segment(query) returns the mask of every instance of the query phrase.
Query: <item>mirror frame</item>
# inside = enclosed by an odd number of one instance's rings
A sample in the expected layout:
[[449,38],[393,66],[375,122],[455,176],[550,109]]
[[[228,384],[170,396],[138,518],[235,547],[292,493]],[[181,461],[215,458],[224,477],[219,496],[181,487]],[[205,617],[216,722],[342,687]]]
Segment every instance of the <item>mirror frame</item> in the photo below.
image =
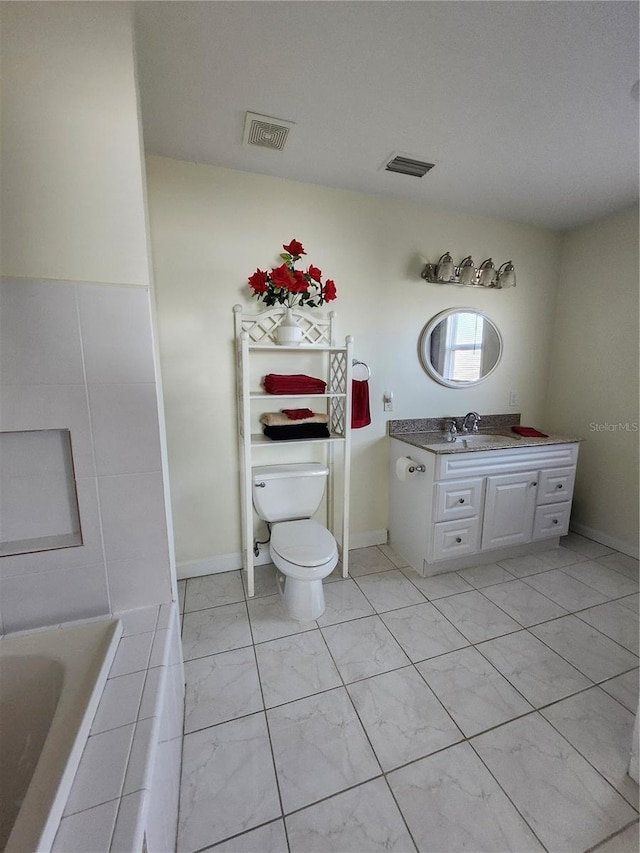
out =
[[[445,310],[434,316],[423,328],[419,338],[418,347],[418,353],[421,366],[430,377],[443,386],[456,389],[472,387],[484,381],[495,371],[501,360],[504,348],[502,335],[494,322],[484,313],[474,308],[466,307],[458,307]],[[458,313],[471,313],[479,315],[489,324],[497,335],[499,351],[495,364],[486,374],[477,380],[462,382],[447,379],[437,372],[428,357],[431,334],[440,323],[448,317]]]

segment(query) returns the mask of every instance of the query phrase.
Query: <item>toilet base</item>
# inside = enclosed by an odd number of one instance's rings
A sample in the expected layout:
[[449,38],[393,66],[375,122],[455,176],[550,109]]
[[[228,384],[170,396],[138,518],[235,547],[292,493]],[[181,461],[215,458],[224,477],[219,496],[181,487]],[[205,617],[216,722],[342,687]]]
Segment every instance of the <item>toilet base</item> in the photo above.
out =
[[322,579],[306,580],[299,580],[286,576],[278,570],[277,575],[278,588],[287,614],[292,618],[298,621],[312,621],[320,617],[324,612],[326,607]]

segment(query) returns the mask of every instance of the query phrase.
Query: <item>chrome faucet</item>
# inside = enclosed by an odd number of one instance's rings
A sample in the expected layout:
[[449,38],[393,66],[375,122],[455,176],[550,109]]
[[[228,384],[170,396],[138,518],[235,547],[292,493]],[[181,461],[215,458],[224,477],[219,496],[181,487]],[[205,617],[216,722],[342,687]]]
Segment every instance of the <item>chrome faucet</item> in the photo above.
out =
[[[476,434],[478,433],[478,423],[481,419],[478,413],[474,412],[470,412],[464,417],[462,427],[462,432],[466,434],[470,432]],[[471,421],[471,428],[469,428],[469,421]]]
[[457,439],[458,432],[455,420],[452,420],[448,427],[446,435],[446,440],[449,442],[455,442]]

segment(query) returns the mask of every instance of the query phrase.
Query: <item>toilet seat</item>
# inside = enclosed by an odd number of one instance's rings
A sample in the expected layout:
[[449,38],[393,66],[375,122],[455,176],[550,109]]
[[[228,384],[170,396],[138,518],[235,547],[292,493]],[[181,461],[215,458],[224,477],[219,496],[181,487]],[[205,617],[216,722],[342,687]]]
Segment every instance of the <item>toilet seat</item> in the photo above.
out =
[[334,569],[338,559],[338,550],[336,540],[328,529],[313,519],[295,520],[273,524],[271,531],[270,550],[274,563],[285,575],[302,580],[310,580],[324,577]]

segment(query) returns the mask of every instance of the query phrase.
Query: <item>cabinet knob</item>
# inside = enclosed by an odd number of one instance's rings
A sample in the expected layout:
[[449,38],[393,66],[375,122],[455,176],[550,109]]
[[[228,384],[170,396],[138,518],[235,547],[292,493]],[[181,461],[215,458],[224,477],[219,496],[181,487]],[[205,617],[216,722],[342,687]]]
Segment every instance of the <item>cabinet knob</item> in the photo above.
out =
[[534,487],[537,486],[537,481],[533,481],[531,485]]
[[465,503],[465,499],[464,498],[460,498],[458,502],[459,504],[463,504]]
[[462,538],[460,537],[456,537],[456,543],[460,544],[462,542]]
[[558,483],[556,486],[557,489],[561,489],[563,488],[563,484],[562,483]]
[[558,524],[558,519],[553,519],[552,522],[553,520],[553,524]]

